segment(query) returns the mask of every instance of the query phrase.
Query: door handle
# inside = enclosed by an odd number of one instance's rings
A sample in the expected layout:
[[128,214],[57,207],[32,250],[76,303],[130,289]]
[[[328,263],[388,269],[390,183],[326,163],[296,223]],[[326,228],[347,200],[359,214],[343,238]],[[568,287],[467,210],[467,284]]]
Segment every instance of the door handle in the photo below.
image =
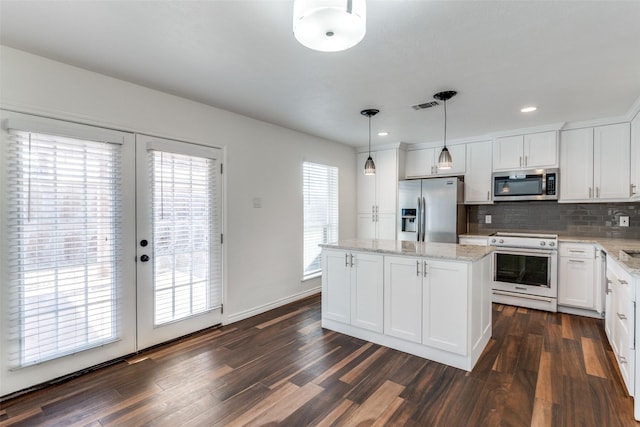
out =
[[627,316],[621,313],[616,313],[619,319],[622,320],[626,320],[627,318]]
[[151,259],[150,258],[148,255],[144,254],[142,256],[141,254],[140,261],[143,262],[147,262]]
[[419,271],[420,265],[420,261],[418,260],[416,260],[416,276],[420,277],[420,269]]
[[428,273],[428,266],[427,261],[423,261],[423,277],[427,277]]
[[630,184],[630,195],[632,196],[636,194],[635,188],[636,190],[636,185],[634,184]]

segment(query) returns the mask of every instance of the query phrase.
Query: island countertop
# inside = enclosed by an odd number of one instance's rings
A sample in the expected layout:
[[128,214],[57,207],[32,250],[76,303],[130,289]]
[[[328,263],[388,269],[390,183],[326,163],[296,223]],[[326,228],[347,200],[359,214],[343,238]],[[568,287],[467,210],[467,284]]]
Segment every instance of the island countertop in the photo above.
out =
[[463,261],[476,261],[482,259],[493,251],[494,247],[470,245],[462,245],[450,243],[420,242],[396,240],[360,239],[347,239],[342,240],[335,244],[321,244],[321,248],[345,250],[349,250],[407,256],[412,256],[439,259],[445,259]]

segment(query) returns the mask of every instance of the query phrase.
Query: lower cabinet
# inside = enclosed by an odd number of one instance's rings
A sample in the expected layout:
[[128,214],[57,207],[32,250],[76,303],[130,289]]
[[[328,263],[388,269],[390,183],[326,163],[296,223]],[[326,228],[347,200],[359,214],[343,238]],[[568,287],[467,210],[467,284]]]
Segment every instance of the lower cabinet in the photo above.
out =
[[384,281],[385,285],[384,296],[384,331],[387,335],[418,343],[422,341],[422,320],[423,302],[422,298],[423,288],[423,259],[400,257],[386,256],[384,267]]
[[383,256],[379,255],[356,252],[324,249],[323,254],[323,282],[322,305],[323,317],[333,320],[353,325],[364,329],[382,333],[383,329]]
[[468,282],[467,273],[467,264],[429,260],[423,263],[424,272],[423,293],[422,340],[423,344],[462,355],[467,355],[467,333],[468,325],[467,286]]
[[606,304],[609,309],[605,316],[605,330],[607,334],[628,392],[630,396],[635,396],[635,367],[636,363],[635,356],[635,292],[633,278],[612,259],[607,259],[607,289]]
[[564,243],[560,242],[559,247],[558,278],[558,305],[576,307],[591,310],[596,310],[596,295],[599,289],[600,284],[596,277],[595,258],[595,246],[590,244]]

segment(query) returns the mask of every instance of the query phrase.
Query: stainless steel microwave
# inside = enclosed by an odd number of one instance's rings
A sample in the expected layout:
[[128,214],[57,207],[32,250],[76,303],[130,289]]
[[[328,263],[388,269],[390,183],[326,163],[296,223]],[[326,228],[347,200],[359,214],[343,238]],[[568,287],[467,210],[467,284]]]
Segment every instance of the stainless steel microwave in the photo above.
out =
[[494,172],[492,176],[493,188],[493,202],[506,201],[539,200],[558,200],[559,176],[559,172],[557,168],[550,169],[540,169],[522,170],[507,172]]

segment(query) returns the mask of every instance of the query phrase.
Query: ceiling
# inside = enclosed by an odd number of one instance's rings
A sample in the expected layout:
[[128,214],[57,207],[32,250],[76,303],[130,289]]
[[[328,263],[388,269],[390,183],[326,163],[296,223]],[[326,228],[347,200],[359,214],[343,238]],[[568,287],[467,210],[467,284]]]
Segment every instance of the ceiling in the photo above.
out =
[[[640,94],[640,1],[447,1],[367,0],[367,32],[363,41],[347,51],[331,53],[313,51],[300,45],[292,35],[292,0],[181,1],[0,1],[0,43],[5,45],[93,71],[324,138],[356,146],[367,145],[368,125],[360,110],[377,107],[382,112],[372,120],[372,144],[399,142],[416,143],[442,141],[443,106],[417,111],[411,106],[433,100],[434,92],[455,89],[459,94],[447,103],[448,140],[487,134],[498,131],[626,115]],[[525,115],[519,111],[525,105],[537,105],[539,110]],[[374,134],[383,129],[391,133],[384,138]]]

